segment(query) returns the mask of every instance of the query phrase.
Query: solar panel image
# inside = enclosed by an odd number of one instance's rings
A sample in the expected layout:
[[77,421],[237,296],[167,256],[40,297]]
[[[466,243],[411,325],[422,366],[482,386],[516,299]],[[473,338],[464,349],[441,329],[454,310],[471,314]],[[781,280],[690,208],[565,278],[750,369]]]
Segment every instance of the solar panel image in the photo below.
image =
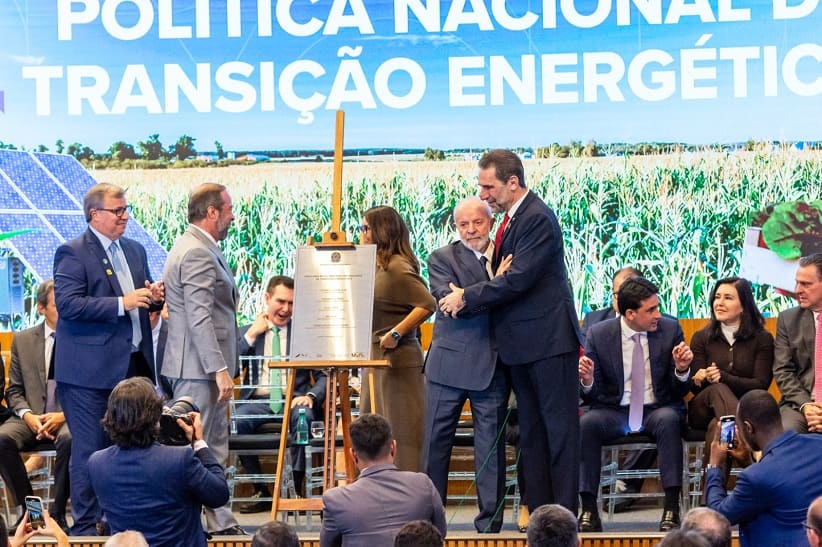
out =
[[40,281],[51,278],[54,254],[57,248],[64,240],[58,237],[43,220],[40,216],[32,213],[0,214],[0,231],[5,232],[28,229],[33,229],[34,231],[16,236],[5,241],[14,247],[15,255],[23,261],[27,268],[33,271]]
[[0,154],[0,169],[6,173],[13,185],[17,186],[22,194],[38,209],[63,210],[72,210],[77,208],[76,202],[69,197],[55,181],[50,172],[45,170],[41,164],[35,161],[34,157],[26,153],[18,153],[14,154]]
[[0,198],[0,209],[6,210],[10,209],[23,210],[31,209],[26,202],[13,186],[8,182],[8,178],[0,170]]
[[33,153],[34,157],[48,170],[53,173],[60,173],[59,180],[68,193],[74,197],[79,204],[82,204],[84,196],[87,190],[97,182],[85,169],[80,163],[69,156],[43,153]]
[[59,235],[64,240],[72,239],[86,229],[87,225],[83,213],[79,211],[75,214],[48,214],[44,215],[47,221],[55,228]]
[[[54,253],[59,245],[80,235],[87,227],[82,207],[83,198],[87,190],[97,182],[74,157],[68,155],[48,154],[9,150],[0,150],[0,233],[31,229],[31,232],[15,236],[4,241],[5,246],[10,247],[14,256],[18,257],[39,281],[51,278]],[[131,217],[125,235],[143,244],[147,251],[149,267],[153,278],[160,279],[167,253],[135,219]]]

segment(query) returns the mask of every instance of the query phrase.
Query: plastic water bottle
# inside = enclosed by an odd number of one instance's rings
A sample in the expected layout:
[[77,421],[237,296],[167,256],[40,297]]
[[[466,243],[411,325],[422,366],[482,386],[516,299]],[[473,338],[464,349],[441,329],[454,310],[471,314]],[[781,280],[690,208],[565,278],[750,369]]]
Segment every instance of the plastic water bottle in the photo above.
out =
[[300,408],[295,431],[295,444],[300,445],[307,445],[309,442],[309,427],[305,410],[304,408]]

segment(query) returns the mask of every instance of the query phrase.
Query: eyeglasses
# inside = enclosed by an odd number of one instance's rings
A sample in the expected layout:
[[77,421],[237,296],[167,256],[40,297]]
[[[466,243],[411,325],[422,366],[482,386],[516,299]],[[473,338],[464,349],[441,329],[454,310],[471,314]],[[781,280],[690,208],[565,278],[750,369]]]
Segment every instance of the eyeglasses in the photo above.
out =
[[364,224],[357,227],[357,231],[361,233],[365,233],[369,231],[370,229],[371,228],[367,225]]
[[132,205],[127,205],[127,206],[114,209],[100,208],[95,209],[97,210],[106,211],[114,215],[120,219],[125,213],[131,213],[132,209]]
[[802,522],[804,528],[814,531],[817,535],[822,535],[822,531],[821,531],[816,527],[812,525],[811,525],[806,521]]

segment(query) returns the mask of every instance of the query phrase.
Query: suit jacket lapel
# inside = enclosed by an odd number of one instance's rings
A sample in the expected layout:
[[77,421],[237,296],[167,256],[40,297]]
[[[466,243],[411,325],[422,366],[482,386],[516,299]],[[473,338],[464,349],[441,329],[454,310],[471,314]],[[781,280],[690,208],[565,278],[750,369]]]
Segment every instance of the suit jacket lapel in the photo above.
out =
[[810,358],[812,362],[815,351],[815,329],[813,311],[806,309],[802,311],[800,331],[801,330],[802,335],[802,340],[805,347],[805,352]]
[[473,251],[460,242],[455,242],[455,258],[459,267],[459,271],[468,273],[473,279],[468,283],[464,283],[467,285],[488,280],[487,272],[483,268],[482,263],[477,258]]
[[622,349],[622,340],[621,321],[613,321],[614,324],[610,327],[611,332],[608,338],[615,341],[610,347],[610,358],[616,369],[616,376],[619,382],[619,390],[620,398],[623,396],[625,379],[623,358]]
[[[518,207],[514,216],[510,217],[508,224],[503,234],[500,247],[502,247],[509,233],[511,233],[515,227],[516,221],[526,210],[535,197],[532,191],[529,190],[519,207]],[[494,253],[500,256],[499,252]]]
[[45,363],[45,324],[43,323],[34,332],[34,348],[35,354],[38,358],[34,361],[40,364],[37,368],[37,370],[42,386],[46,386],[47,379],[46,370],[47,363]]
[[236,310],[238,297],[236,284],[234,281],[233,273],[229,267],[226,260],[219,247],[209,238],[204,235],[197,227],[190,225],[187,230],[191,234],[205,245],[212,253],[216,257],[218,262],[232,281],[232,296],[234,306]]
[[123,296],[124,293],[108,256],[100,241],[91,229],[87,229],[85,236],[87,246],[91,254],[96,257],[97,261],[104,272],[112,288],[113,292],[119,296]]
[[659,330],[648,333],[649,363],[652,380],[652,388],[656,397],[656,390],[655,386],[660,385],[662,380],[658,375],[664,372],[664,367],[659,365],[665,362],[662,355],[661,339],[662,335]]

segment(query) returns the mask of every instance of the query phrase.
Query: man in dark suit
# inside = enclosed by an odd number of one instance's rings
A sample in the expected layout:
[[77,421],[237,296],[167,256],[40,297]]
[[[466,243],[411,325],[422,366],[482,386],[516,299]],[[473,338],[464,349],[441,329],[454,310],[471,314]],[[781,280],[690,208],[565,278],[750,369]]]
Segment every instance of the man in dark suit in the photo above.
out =
[[480,159],[478,181],[481,197],[494,210],[506,213],[496,233],[495,241],[494,270],[510,254],[514,259],[504,275],[462,288],[452,283],[452,293],[440,299],[440,309],[454,317],[462,309],[492,308],[492,335],[496,341],[499,362],[507,368],[517,400],[520,424],[520,443],[529,511],[547,503],[559,503],[576,513],[578,505],[577,484],[579,453],[577,359],[581,341],[578,322],[564,261],[563,236],[554,213],[540,198],[526,188],[522,162],[515,153],[505,150],[491,150]]
[[[454,437],[463,406],[469,399],[473,424],[475,477],[479,511],[473,525],[480,532],[499,532],[502,526],[505,474],[505,445],[499,430],[504,427],[508,395],[508,386],[502,366],[498,365],[495,348],[490,333],[490,310],[485,307],[474,310],[465,309],[455,318],[438,310],[434,328],[432,342],[426,358],[424,371],[427,379],[423,468],[437,488],[444,505],[446,500],[450,459]],[[493,247],[489,238],[493,217],[489,206],[476,196],[460,202],[454,209],[454,219],[460,240],[434,251],[429,257],[428,266],[431,293],[437,300],[451,292],[449,282],[464,287],[489,279]]]
[[[642,273],[636,268],[628,266],[617,270],[613,276],[611,293],[612,303],[609,307],[589,312],[584,317],[581,329],[582,336],[584,341],[591,326],[606,320],[619,316],[617,298],[618,290],[627,279],[635,277],[643,277]],[[657,450],[635,450],[626,454],[623,465],[626,469],[647,468],[652,465],[657,456]],[[623,493],[639,492],[643,483],[643,479],[631,479],[627,480],[617,480],[616,488],[618,492]],[[618,501],[614,506],[614,512],[621,512],[627,510],[638,498],[628,498]],[[662,314],[668,317],[675,318]]]
[[69,475],[68,468],[71,445],[71,437],[58,401],[54,387],[52,360],[58,314],[54,301],[54,284],[51,279],[39,284],[36,301],[38,313],[44,317],[44,323],[17,333],[13,338],[9,374],[10,384],[6,393],[6,402],[15,415],[0,426],[0,472],[10,489],[19,508],[21,517],[25,512],[24,497],[34,493],[19,452],[31,449],[40,442],[53,441],[57,452],[54,471],[55,487],[54,501],[50,513],[52,517],[62,528],[68,529],[65,518],[66,505],[69,495]]
[[783,428],[779,408],[771,395],[766,390],[751,390],[740,399],[737,407],[735,446],[730,452],[741,461],[748,459],[748,451],[763,451],[760,460],[744,469],[737,477],[733,491],[729,495],[726,490],[728,445],[719,442],[719,431],[712,444],[705,485],[707,505],[725,516],[732,525],[739,524],[741,546],[751,546],[807,545],[804,523],[805,511],[814,499],[822,494],[822,458],[822,438],[815,435],[799,435]]
[[89,485],[87,462],[91,453],[110,444],[100,424],[111,389],[122,379],[138,375],[153,378],[152,341],[148,315],[149,307],[160,308],[163,295],[162,282],[152,283],[145,250],[141,244],[124,236],[130,211],[122,188],[102,182],[89,189],[84,199],[84,210],[89,229],[79,237],[60,246],[55,253],[54,264],[55,299],[59,317],[55,350],[55,373],[60,401],[73,437],[70,464],[71,495],[74,524],[73,535],[96,535],[99,507]]
[[799,433],[822,433],[822,378],[816,378],[817,359],[822,359],[822,253],[815,253],[800,259],[797,271],[795,292],[799,306],[781,312],[778,317],[773,370],[774,378],[781,393],[780,410],[784,427]]
[[579,358],[579,378],[584,398],[591,403],[591,409],[580,418],[581,444],[580,496],[582,503],[582,513],[579,520],[580,530],[584,532],[602,531],[602,527],[596,506],[596,498],[600,480],[602,444],[632,431],[643,431],[654,439],[658,446],[661,481],[665,492],[665,506],[660,524],[662,532],[679,526],[679,503],[683,464],[681,432],[685,414],[683,398],[690,386],[689,367],[694,355],[684,343],[682,330],[678,322],[661,316],[656,286],[644,278],[632,278],[623,283],[618,293],[618,304],[621,317],[593,325],[586,338],[585,355]]
[[[225,186],[213,183],[204,183],[195,188],[188,200],[189,227],[177,240],[169,253],[164,269],[169,320],[169,326],[162,371],[171,383],[175,399],[185,395],[193,398],[202,415],[204,436],[218,461],[224,463],[228,456],[228,402],[233,394],[238,361],[238,330],[236,315],[239,296],[233,273],[217,243],[225,240],[234,218],[232,200]],[[205,509],[206,530],[213,535],[246,535],[228,505],[222,507]]]
[[[294,280],[290,277],[278,275],[269,280],[264,297],[266,310],[258,315],[253,323],[240,328],[239,351],[242,356],[276,356],[287,357],[289,353],[290,323],[293,311]],[[265,400],[238,405],[238,412],[243,415],[258,415],[264,418],[243,418],[235,421],[238,434],[253,434],[261,424],[277,421],[282,415],[283,381],[285,377],[285,369],[268,369],[263,361],[243,361],[243,385],[269,385],[269,389],[259,387],[250,393],[244,390],[241,398]],[[299,368],[295,369],[295,381],[290,413],[290,435],[293,441],[300,409],[304,411],[308,422],[323,419],[322,407],[326,393],[326,372],[319,370]],[[305,474],[305,447],[293,444],[290,451],[295,488],[300,492]],[[246,473],[260,475],[261,469],[258,456],[252,455],[239,456]],[[271,511],[271,502],[257,501],[241,506],[240,513]],[[270,498],[270,493],[264,483],[254,483],[257,497]],[[277,400],[271,400],[271,389],[279,389]],[[268,373],[268,379],[260,377]]]
[[346,546],[351,547],[364,547],[393,545],[395,535],[405,523],[415,520],[426,520],[432,522],[444,537],[446,532],[445,512],[439,495],[430,479],[423,473],[400,471],[393,463],[396,450],[396,442],[393,438],[390,426],[385,418],[377,414],[364,414],[351,424],[350,431],[352,445],[351,454],[360,473],[359,478],[354,483],[330,489],[323,494],[323,517],[320,539],[320,547]]
[[199,412],[189,412],[188,422],[178,419],[177,423],[192,445],[188,446],[167,446],[157,443],[157,426],[162,410],[162,401],[147,378],[130,378],[119,383],[112,391],[103,424],[115,445],[92,454],[89,460],[90,480],[112,534],[131,529],[141,532],[152,547],[176,547],[181,546],[204,547],[208,544],[200,522],[202,506],[217,507],[227,502],[229,493],[223,469],[204,440]]

